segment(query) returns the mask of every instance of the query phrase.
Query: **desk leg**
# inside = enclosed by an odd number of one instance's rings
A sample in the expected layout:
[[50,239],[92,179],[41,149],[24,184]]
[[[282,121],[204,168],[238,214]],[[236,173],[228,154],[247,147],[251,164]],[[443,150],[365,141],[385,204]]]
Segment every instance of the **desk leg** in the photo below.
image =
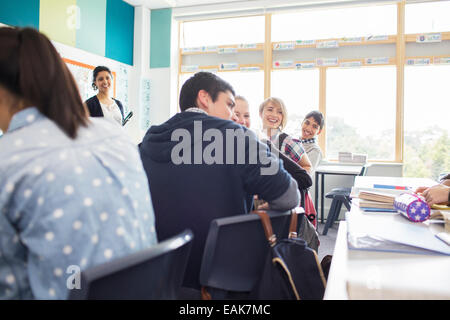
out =
[[324,182],[325,174],[322,174],[321,187],[321,204],[320,208],[321,212],[321,222],[324,223]]
[[316,209],[317,212],[318,208],[318,193],[319,189],[318,187],[319,179],[319,175],[316,171],[315,174],[315,181],[314,179],[315,187],[314,185],[315,189],[315,194],[314,205]]

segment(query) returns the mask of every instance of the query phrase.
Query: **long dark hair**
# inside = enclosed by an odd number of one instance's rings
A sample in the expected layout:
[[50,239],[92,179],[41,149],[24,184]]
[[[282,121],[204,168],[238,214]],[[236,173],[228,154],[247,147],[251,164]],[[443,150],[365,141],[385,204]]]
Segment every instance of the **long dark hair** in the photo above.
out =
[[72,139],[76,138],[78,127],[88,125],[88,115],[86,107],[83,103],[75,81],[70,71],[48,38],[37,30],[30,28],[15,28],[1,27],[0,32],[0,84],[26,102],[28,106],[36,106],[40,112],[53,121]]

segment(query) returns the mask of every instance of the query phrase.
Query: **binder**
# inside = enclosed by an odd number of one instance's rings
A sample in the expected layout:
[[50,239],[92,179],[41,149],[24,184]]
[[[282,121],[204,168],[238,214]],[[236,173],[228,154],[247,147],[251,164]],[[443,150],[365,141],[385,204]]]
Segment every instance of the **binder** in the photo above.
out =
[[[436,232],[426,223],[419,223],[410,221],[401,215],[397,214],[393,215],[380,215],[377,213],[365,213],[356,208],[352,208],[352,210],[346,213],[347,231],[348,248],[354,250],[359,250],[380,251],[406,253],[440,255],[450,255],[450,246],[435,236]],[[437,226],[442,229],[443,232],[443,226]]]

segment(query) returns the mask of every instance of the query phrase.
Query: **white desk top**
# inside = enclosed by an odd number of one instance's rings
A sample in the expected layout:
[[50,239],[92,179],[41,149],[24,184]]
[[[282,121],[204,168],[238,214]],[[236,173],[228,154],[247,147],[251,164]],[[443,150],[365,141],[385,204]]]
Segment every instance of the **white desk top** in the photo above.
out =
[[325,173],[340,174],[359,175],[362,169],[363,165],[319,165],[316,169],[315,171],[319,173]]
[[[330,270],[324,299],[329,300],[356,299],[450,299],[450,256],[442,255],[428,255],[356,250],[349,250],[347,244],[347,221],[341,221],[339,227],[332,263]],[[433,180],[427,179],[372,177],[356,177],[360,181],[355,181],[355,185],[364,186],[360,183],[372,180],[381,183],[400,185],[417,186],[425,183],[436,184]],[[358,209],[352,206],[352,211]]]
[[404,186],[414,188],[421,186],[425,186],[427,187],[435,185],[439,183],[431,179],[425,178],[396,177],[391,177],[369,176],[356,176],[354,186],[358,188],[373,188],[373,184],[378,184],[398,186]]

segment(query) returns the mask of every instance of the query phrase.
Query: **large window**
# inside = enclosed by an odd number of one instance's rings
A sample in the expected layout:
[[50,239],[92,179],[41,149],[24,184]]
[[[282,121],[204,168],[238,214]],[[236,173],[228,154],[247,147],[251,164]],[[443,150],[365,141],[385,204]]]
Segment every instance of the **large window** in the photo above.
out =
[[305,40],[335,38],[377,35],[386,35],[395,34],[397,30],[396,17],[396,5],[385,5],[381,6],[360,7],[322,10],[307,10],[293,13],[272,15],[272,41],[286,41]]
[[396,67],[387,67],[370,67],[351,69],[328,69],[327,74],[327,121],[326,125],[327,133],[326,154],[328,158],[337,159],[339,151],[347,151],[367,154],[369,159],[380,160],[394,160],[395,153],[396,77]]
[[[296,11],[272,13],[259,16],[183,22],[181,26],[180,59],[181,69],[180,86],[191,73],[203,69],[212,70],[232,84],[238,94],[245,96],[250,103],[253,130],[261,130],[258,106],[268,96],[280,97],[285,103],[288,111],[286,132],[298,138],[301,134],[300,127],[305,114],[312,110],[321,110],[325,115],[326,128],[318,139],[326,160],[337,161],[339,151],[367,154],[369,161],[389,161],[404,162],[404,175],[436,178],[439,172],[450,171],[449,130],[442,119],[448,119],[450,110],[447,80],[450,76],[450,0],[442,1],[393,1],[387,4],[366,2],[353,6],[342,3],[342,7],[327,7],[322,3],[313,9],[313,1]],[[417,33],[440,33],[417,37]],[[270,25],[270,34],[265,32]]]
[[440,173],[450,170],[450,126],[448,122],[450,118],[450,95],[448,87],[448,81],[450,73],[450,65],[442,65],[444,66],[409,67],[405,67],[405,133],[404,137],[405,141],[405,156],[404,175],[414,177],[420,176],[425,177],[431,177],[437,179]]
[[187,22],[182,24],[181,37],[181,47],[185,48],[205,46],[212,46],[232,44],[238,44],[259,43],[264,42],[265,29],[264,26],[264,16],[256,16],[254,17],[250,17],[208,20]]
[[245,97],[249,103],[250,114],[251,118],[251,128],[255,130],[259,130],[260,126],[259,116],[258,109],[260,104],[264,99],[264,74],[261,70],[256,72],[223,72],[218,75],[231,84],[236,93],[236,95],[240,95]]
[[435,1],[437,2],[407,4],[405,8],[405,33],[424,33],[435,32],[450,31],[450,1]]
[[311,70],[277,70],[272,72],[272,96],[281,98],[286,106],[288,114],[288,121],[284,131],[289,134],[297,138],[301,137],[301,123],[305,115],[310,111],[319,109],[319,69],[313,69]]

